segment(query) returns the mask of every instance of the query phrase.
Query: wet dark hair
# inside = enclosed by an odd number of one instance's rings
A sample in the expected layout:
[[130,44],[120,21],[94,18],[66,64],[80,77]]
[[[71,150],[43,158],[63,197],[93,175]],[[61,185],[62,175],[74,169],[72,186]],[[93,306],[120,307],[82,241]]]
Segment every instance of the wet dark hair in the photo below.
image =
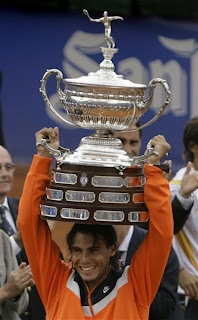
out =
[[185,159],[187,162],[190,161],[194,161],[194,156],[191,150],[189,149],[194,145],[198,145],[198,117],[194,117],[189,121],[184,130],[183,136],[184,152]]
[[[141,125],[139,119],[138,122],[135,124],[138,129]],[[139,135],[141,139],[142,136],[142,129],[139,129]]]
[[[70,251],[71,253],[71,250],[74,238],[75,237],[77,233],[90,234],[93,238],[93,244],[94,244],[100,239],[104,240],[105,243],[108,249],[111,245],[115,245],[115,249],[117,245],[117,235],[115,229],[110,225],[103,225],[93,224],[95,225],[87,224],[74,224],[73,228],[70,231],[67,235],[67,243]],[[117,260],[116,255],[112,257],[110,257],[110,263],[113,269],[119,269],[119,265]]]

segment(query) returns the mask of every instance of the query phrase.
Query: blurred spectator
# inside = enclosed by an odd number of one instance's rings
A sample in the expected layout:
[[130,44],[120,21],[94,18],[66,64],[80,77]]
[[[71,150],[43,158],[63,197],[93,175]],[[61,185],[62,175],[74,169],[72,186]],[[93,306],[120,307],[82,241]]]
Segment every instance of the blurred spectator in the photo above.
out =
[[[177,293],[179,270],[179,264],[177,256],[173,248],[172,247],[169,257],[156,297],[150,307],[149,320],[180,320],[184,319],[182,311],[180,307]],[[117,251],[120,252],[120,260],[123,265],[128,265],[133,255],[142,242],[145,237],[147,232],[141,228],[134,226],[115,226],[118,236],[118,242],[120,246]],[[122,141],[124,150],[129,154],[133,156],[138,156],[141,148],[142,130],[136,130],[129,132],[114,132],[113,136],[118,138]],[[158,136],[152,139],[152,143],[155,144],[155,139],[162,144],[164,143],[162,136]],[[185,211],[185,213],[180,220],[176,219],[176,223],[179,220],[179,223],[185,223],[188,212]],[[157,164],[158,159],[154,156],[153,156],[147,160],[149,162]],[[139,122],[133,127],[135,128],[140,126]],[[175,204],[177,207],[178,203],[176,200]],[[143,226],[147,228],[148,224]]]
[[[6,197],[12,188],[13,183],[15,166],[9,153],[4,147],[0,146],[0,216],[1,214],[0,228],[2,229],[9,235],[13,250],[17,258],[19,264],[23,262],[28,263],[27,257],[24,249],[20,231],[17,228],[17,222],[18,206],[19,200],[14,198]],[[35,285],[31,287],[28,287],[29,299],[29,303],[28,308],[25,312],[21,317],[22,320],[45,320],[45,311],[42,304]]]
[[191,207],[191,211],[189,216],[181,231],[174,237],[173,244],[180,262],[179,291],[180,297],[184,304],[185,310],[185,320],[193,320],[197,319],[198,311],[198,116],[189,121],[184,130],[183,136],[184,152],[187,165],[178,171],[173,179],[170,183],[172,198],[178,197],[184,208],[188,208]]
[[0,271],[1,269],[0,276],[0,320],[15,320],[22,319],[18,316],[27,309],[29,299],[27,292],[25,288],[34,284],[29,264],[27,267],[26,263],[22,263],[18,266],[16,258],[13,252],[11,244],[8,235],[4,231],[0,229]]
[[[122,142],[124,150],[129,154],[133,156],[138,156],[140,152],[141,148],[142,140],[142,135],[143,133],[141,129],[139,130],[135,130],[130,132],[126,132],[122,131],[116,132],[113,133],[113,136],[119,138]],[[173,213],[174,225],[174,234],[181,230],[181,229],[185,223],[190,213],[191,205],[192,207],[192,202],[190,202],[188,207],[184,207],[180,202],[180,199],[182,202],[181,196],[180,194],[175,196],[173,201],[172,204]],[[148,162],[154,164],[157,160],[156,156],[151,156],[148,160]],[[164,173],[165,177],[169,180],[170,178],[170,174]],[[140,127],[140,123],[138,121],[137,124],[133,126],[138,128]],[[143,226],[147,229],[148,228],[148,224],[147,224]]]

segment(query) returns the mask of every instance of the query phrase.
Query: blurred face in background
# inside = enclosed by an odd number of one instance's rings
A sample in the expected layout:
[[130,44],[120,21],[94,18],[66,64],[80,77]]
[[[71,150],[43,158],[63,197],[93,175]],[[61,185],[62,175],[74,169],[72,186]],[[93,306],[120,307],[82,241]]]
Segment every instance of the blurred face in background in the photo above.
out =
[[[123,145],[124,150],[129,154],[133,156],[138,156],[140,152],[141,146],[141,140],[140,133],[137,129],[136,131],[128,132],[113,132],[113,136],[121,140]],[[117,235],[117,240],[118,246],[120,245],[127,234],[130,227],[129,225],[114,225],[113,227],[115,228]],[[136,128],[136,126],[133,127]]]
[[[140,132],[137,130],[130,132],[121,132],[123,131],[118,132],[114,132],[113,135],[114,137],[118,138],[122,141],[124,150],[129,154],[133,156],[138,156],[140,152],[141,146],[141,141]],[[135,125],[134,128],[136,128]]]
[[14,175],[14,171],[15,167],[12,162],[12,159],[10,155],[6,149],[4,147],[0,146],[0,203],[3,203],[4,199],[11,190],[12,188],[13,181]]

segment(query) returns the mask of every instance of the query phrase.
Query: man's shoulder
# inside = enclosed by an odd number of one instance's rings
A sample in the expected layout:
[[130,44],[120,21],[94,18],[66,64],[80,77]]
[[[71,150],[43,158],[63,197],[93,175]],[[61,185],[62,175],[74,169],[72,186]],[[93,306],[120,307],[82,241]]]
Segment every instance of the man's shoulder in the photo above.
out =
[[[141,227],[136,226],[134,227],[134,231],[133,235],[139,243],[140,244],[144,239],[148,231],[144,229]],[[172,260],[176,261],[178,260],[177,257],[176,253],[173,247],[171,247],[170,254],[168,260],[169,261],[174,261]],[[132,240],[134,240],[133,238]]]
[[142,238],[144,238],[146,235],[148,231],[142,227],[138,226],[134,226],[134,234],[137,234],[138,235]]
[[8,197],[8,202],[9,204],[18,205],[20,200],[19,198],[12,197]]
[[12,197],[8,197],[8,203],[10,210],[12,213],[17,212],[15,213],[16,215],[18,211],[19,201],[20,199]]
[[9,236],[5,233],[7,232],[4,232],[1,228],[0,231],[0,243],[5,242],[9,243],[10,239],[9,241]]
[[134,226],[134,230],[131,238],[129,248],[130,246],[130,250],[132,250],[132,246],[134,251],[137,249],[144,239],[147,233],[147,230],[143,229],[143,228],[138,226]]

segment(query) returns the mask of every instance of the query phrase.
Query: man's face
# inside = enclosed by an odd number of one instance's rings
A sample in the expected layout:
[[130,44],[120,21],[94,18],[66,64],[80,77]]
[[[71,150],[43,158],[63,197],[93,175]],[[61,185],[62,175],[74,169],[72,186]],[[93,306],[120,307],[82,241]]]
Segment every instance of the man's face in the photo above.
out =
[[95,243],[92,235],[88,233],[88,234],[77,232],[73,240],[71,248],[71,256],[73,265],[81,277],[87,284],[90,290],[98,284],[105,279],[109,271],[110,261],[110,257],[114,256],[116,252],[115,246],[110,246],[108,249],[103,239],[98,239]]
[[13,180],[14,172],[13,170],[9,170],[10,165],[12,165],[12,160],[10,155],[6,149],[1,146],[0,147],[0,200],[2,200],[3,201],[6,195],[11,191]]
[[124,150],[129,154],[133,156],[138,156],[140,151],[141,145],[141,140],[139,131],[137,130],[138,131],[126,132],[114,132],[113,135],[114,137],[118,138],[122,141]]

